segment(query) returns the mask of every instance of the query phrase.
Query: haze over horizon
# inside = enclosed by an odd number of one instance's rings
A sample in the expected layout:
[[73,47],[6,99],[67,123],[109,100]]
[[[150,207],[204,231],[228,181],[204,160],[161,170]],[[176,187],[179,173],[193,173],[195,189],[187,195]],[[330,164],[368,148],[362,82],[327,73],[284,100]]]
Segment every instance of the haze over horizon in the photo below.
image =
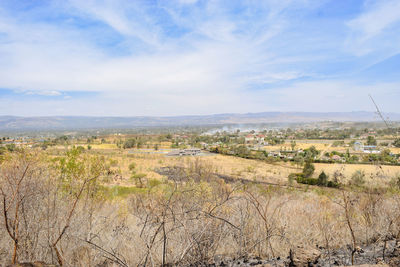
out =
[[398,103],[400,96],[400,1],[392,0],[370,1],[300,0],[228,1],[173,0],[169,1],[130,1],[116,0],[20,1],[2,0],[0,4],[0,109],[0,115],[33,116],[85,115],[92,116],[165,116],[278,111],[333,112],[376,111],[367,94],[372,94],[384,113],[399,112]]
[[[368,121],[379,121],[383,120],[379,116],[379,114],[375,111],[348,111],[340,112],[342,111],[322,112],[298,111],[275,111],[271,111],[249,112],[235,112],[200,114],[194,114],[166,115],[87,115],[85,114],[71,115],[12,115],[8,114],[0,115],[0,118],[12,117],[19,118],[65,118],[69,117],[84,118],[174,118],[197,117],[207,117],[230,116],[246,116],[248,115],[253,116],[257,116],[268,117],[272,115],[283,115],[281,116],[290,115],[303,115],[308,116],[329,115],[333,116],[338,115],[349,115],[353,114],[354,117],[361,116],[365,116],[372,119]],[[395,116],[394,121],[398,121],[400,117],[400,112],[381,112],[385,119],[391,120],[390,115]]]

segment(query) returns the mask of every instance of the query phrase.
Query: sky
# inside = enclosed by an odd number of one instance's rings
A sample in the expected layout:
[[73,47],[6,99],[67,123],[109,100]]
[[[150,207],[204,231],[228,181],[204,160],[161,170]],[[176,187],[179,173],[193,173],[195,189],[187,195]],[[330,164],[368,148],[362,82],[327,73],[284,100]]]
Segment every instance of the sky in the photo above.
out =
[[400,0],[246,0],[207,1],[197,0],[53,0],[0,0],[0,115],[33,116],[72,115],[107,116],[159,116],[278,111],[307,111],[312,112],[375,111],[369,96],[370,93],[384,112],[400,112]]

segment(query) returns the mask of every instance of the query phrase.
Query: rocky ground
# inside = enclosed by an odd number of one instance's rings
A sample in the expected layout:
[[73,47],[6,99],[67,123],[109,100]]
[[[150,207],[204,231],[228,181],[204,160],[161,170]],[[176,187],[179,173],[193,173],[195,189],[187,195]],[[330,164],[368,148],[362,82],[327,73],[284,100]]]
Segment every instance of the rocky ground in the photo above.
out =
[[[272,259],[264,259],[257,257],[240,257],[236,258],[231,256],[219,255],[214,258],[213,262],[201,264],[194,264],[190,267],[200,266],[207,267],[291,267],[323,267],[346,266],[351,266],[351,251],[348,247],[329,252],[325,249],[307,248],[308,249],[297,247],[288,257]],[[400,243],[393,240],[387,242],[384,254],[384,243],[370,245],[357,247],[357,251],[354,255],[354,266],[365,267],[400,267]],[[34,263],[25,263],[10,265],[6,267],[58,267],[55,265],[47,265],[41,262]],[[111,262],[105,261],[104,263],[95,267],[111,267],[118,266]]]
[[[239,258],[219,256],[215,258],[213,263],[205,265],[208,266],[245,267],[255,266],[274,267],[307,267],[311,266],[316,267],[347,266],[351,266],[351,250],[347,248],[340,249],[329,252],[323,249],[312,249],[297,248],[291,254],[284,258],[279,258],[266,260],[256,257],[243,257]],[[393,240],[386,243],[385,256],[383,252],[384,248],[384,243],[358,247],[357,251],[354,255],[354,265],[365,267],[371,266],[382,267],[400,267],[400,244],[398,244]]]

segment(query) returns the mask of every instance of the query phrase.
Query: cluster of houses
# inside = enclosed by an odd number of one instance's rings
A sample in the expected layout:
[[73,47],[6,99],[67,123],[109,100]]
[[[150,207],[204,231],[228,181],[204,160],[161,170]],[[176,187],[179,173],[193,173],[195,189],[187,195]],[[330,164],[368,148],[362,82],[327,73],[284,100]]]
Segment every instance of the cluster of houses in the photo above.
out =
[[18,147],[32,147],[33,143],[32,141],[28,141],[23,139],[17,140],[19,139],[8,139],[6,140],[2,140],[0,146],[2,145],[3,146],[10,145],[14,145]]
[[299,150],[287,151],[283,150],[279,151],[272,151],[268,152],[268,157],[272,157],[276,158],[292,160],[298,153],[302,153],[304,151],[301,149]]
[[261,134],[249,134],[245,136],[245,140],[246,144],[253,143],[258,143],[260,145],[268,145],[268,142],[265,141],[265,135]]
[[379,154],[380,152],[380,151],[377,146],[373,145],[364,145],[363,142],[359,141],[357,141],[356,143],[355,141],[353,148],[355,151],[370,154]]

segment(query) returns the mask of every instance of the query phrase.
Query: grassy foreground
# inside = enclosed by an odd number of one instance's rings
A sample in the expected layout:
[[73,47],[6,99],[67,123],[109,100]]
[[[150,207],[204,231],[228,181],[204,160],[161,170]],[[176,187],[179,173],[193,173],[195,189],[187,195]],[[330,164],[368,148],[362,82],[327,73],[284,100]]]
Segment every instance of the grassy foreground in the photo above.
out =
[[[281,178],[300,168],[290,165],[267,165],[262,162],[219,155],[201,158],[168,158],[157,155],[129,155],[119,152],[104,154],[94,151],[84,151],[77,148],[54,153],[31,150],[19,150],[3,155],[1,162],[0,175],[2,202],[2,215],[0,237],[0,264],[38,260],[65,266],[95,266],[100,263],[109,266],[123,266],[198,265],[212,263],[217,255],[236,257],[259,257],[266,260],[284,259],[290,254],[318,250],[322,259],[334,261],[333,252],[345,248],[341,264],[362,263],[358,250],[364,246],[380,246],[400,239],[400,195],[397,185],[377,176],[361,185],[347,186],[337,189],[304,185],[287,186],[287,179]],[[157,172],[157,168],[168,166],[180,170],[179,179],[168,179]],[[220,174],[247,179],[250,183],[226,182],[219,178]],[[259,181],[276,181],[280,186],[262,185]],[[387,260],[391,260],[388,247]]]

